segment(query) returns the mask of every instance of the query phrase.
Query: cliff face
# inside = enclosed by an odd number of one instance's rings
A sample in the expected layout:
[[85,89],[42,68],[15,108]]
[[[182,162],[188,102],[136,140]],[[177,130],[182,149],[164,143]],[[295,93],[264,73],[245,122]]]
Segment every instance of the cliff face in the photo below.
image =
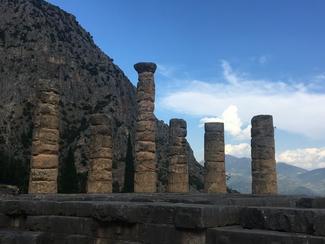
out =
[[[135,88],[121,70],[114,64],[112,59],[103,53],[94,43],[91,36],[81,27],[73,16],[52,5],[40,0],[0,0],[0,182],[19,185],[24,192],[27,188],[33,126],[33,113],[35,106],[37,89],[40,83],[45,83],[58,89],[60,96],[60,181],[59,190],[64,192],[64,181],[76,176],[78,184],[76,191],[84,191],[84,185],[88,170],[89,118],[91,114],[101,112],[109,115],[112,119],[114,157],[113,161],[113,182],[114,191],[123,191],[126,157],[127,151],[132,152],[133,148],[127,147],[129,136],[132,145],[134,145],[134,133],[137,109],[136,105]],[[164,135],[168,136],[168,126],[158,121],[157,144],[158,160],[161,183],[163,191],[165,168],[167,157],[166,149],[168,142]],[[189,149],[189,155],[192,159],[191,164],[197,163]],[[67,168],[71,174],[61,174]]]

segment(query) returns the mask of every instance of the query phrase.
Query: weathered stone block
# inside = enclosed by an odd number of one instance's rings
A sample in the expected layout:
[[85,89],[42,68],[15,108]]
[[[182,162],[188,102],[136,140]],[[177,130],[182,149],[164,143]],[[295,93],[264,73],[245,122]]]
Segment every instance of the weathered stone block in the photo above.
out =
[[135,151],[138,152],[147,152],[151,153],[149,152],[155,153],[156,151],[156,146],[155,142],[149,141],[138,141],[137,145],[136,143]]
[[157,175],[156,172],[146,172],[142,170],[138,171],[137,171],[134,178],[134,186],[135,192],[155,192],[156,190],[157,179]]
[[53,129],[59,129],[59,120],[58,116],[51,115],[45,114],[47,115],[41,115],[40,118],[40,127],[44,128]]
[[142,151],[137,151],[136,154],[137,161],[137,165],[139,165],[144,161],[150,161],[154,163],[155,166],[156,154],[154,152]]
[[32,167],[32,168],[45,169],[57,168],[58,166],[58,155],[53,154],[49,155],[51,154],[45,155],[47,154],[40,154],[42,155],[37,155],[32,157],[32,163],[31,161]]
[[30,181],[29,184],[29,193],[57,193],[57,181]]
[[36,168],[32,168],[30,173],[31,175],[31,180],[34,181],[56,181],[58,176],[58,170],[57,168],[49,169],[43,169],[45,168],[40,169]]
[[88,179],[87,188],[87,193],[112,193],[112,180],[96,180]]
[[113,155],[112,148],[102,147],[93,147],[93,149],[90,153],[90,159],[96,159],[103,158],[112,159],[112,153]]
[[33,141],[32,152],[33,155],[38,155],[42,154],[47,155],[51,154],[54,155],[58,154],[59,150],[59,145],[57,144],[47,144],[43,143],[40,141]]

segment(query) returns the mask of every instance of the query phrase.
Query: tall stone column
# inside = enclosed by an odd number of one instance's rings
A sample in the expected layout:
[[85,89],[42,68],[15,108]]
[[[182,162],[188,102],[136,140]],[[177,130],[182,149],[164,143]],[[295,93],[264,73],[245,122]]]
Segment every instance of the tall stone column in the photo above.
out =
[[88,174],[87,189],[88,193],[112,193],[112,158],[113,154],[112,145],[112,135],[111,122],[110,118],[103,114],[93,114],[90,119],[90,123],[91,125],[90,129],[91,133],[90,142],[90,166]]
[[205,169],[206,170],[205,177],[204,188],[206,192],[221,193],[226,193],[227,191],[226,181],[225,166],[225,156],[224,133],[224,123],[214,122],[212,123],[205,123],[204,147]]
[[253,117],[252,122],[251,135],[251,145],[252,167],[252,194],[277,194],[277,176],[276,172],[275,149],[274,132],[273,119],[271,115],[261,115]]
[[29,184],[29,193],[57,193],[57,183],[59,159],[59,104],[60,98],[57,89],[47,87],[45,85],[39,88],[38,100],[38,104],[36,107],[34,117],[34,125],[32,145],[32,151],[31,166]]
[[156,69],[156,64],[152,63],[138,63],[133,65],[139,76],[139,81],[137,87],[137,101],[138,109],[136,131],[135,154],[135,167],[134,188],[135,192],[156,192],[157,177],[156,168],[156,146],[155,142],[156,124],[154,113],[155,92],[154,73]]
[[188,159],[187,161],[186,149],[187,143],[186,145],[187,128],[186,121],[182,119],[171,119],[169,126],[169,159],[168,182],[168,189],[167,187],[168,192],[188,192],[189,190]]

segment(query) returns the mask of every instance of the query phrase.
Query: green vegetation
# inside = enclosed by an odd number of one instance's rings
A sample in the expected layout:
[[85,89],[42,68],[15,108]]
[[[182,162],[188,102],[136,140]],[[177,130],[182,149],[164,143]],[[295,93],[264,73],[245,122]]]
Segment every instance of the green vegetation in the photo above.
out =
[[63,162],[63,164],[61,168],[61,173],[59,179],[59,192],[62,193],[78,193],[79,191],[78,177],[75,165],[73,152],[70,147],[66,158]]
[[134,164],[133,153],[133,149],[130,136],[129,134],[128,139],[127,150],[125,164],[124,185],[123,192],[134,192]]

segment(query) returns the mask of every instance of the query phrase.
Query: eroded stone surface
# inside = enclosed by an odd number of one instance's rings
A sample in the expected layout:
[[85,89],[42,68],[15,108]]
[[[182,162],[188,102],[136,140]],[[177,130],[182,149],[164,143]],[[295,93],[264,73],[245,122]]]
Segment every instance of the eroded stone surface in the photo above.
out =
[[144,193],[140,194],[74,194],[70,195],[52,194],[22,195],[16,196],[4,195],[0,196],[0,243],[80,243],[84,244],[105,243],[141,244],[145,243],[164,244],[190,244],[223,243],[228,244],[257,243],[293,243],[303,243],[321,244],[325,243],[324,223],[324,209],[298,208],[301,201],[300,197],[230,194],[211,194]]
[[227,192],[226,182],[225,165],[225,156],[224,133],[224,123],[218,123],[212,122],[214,123],[205,123],[204,147],[205,169],[206,172],[205,175],[204,187],[206,192],[218,192],[223,193]]
[[135,166],[134,189],[135,192],[156,192],[157,188],[156,157],[156,145],[155,141],[156,127],[156,123],[154,113],[155,90],[154,75],[156,65],[152,63],[139,63],[134,66],[138,73],[139,77],[139,81],[137,87],[137,99],[138,109],[136,129],[135,154]]
[[271,115],[260,115],[253,117],[252,121],[251,138],[252,136],[251,143],[252,169],[252,194],[277,194],[277,176],[276,172],[275,149],[274,132],[273,119]]
[[39,81],[38,101],[38,105],[35,110],[34,115],[34,125],[32,147],[32,153],[29,186],[29,193],[57,193],[57,183],[59,160],[58,161],[59,153],[59,107],[60,97],[57,90],[49,85],[46,81]]
[[91,126],[90,151],[90,167],[88,172],[87,191],[89,193],[112,193],[112,160],[113,156],[111,122],[110,118],[103,114],[97,113],[99,114],[93,114],[90,119]]
[[181,119],[171,119],[169,126],[169,159],[168,182],[168,192],[188,192],[189,190],[188,160],[186,155],[187,145],[186,139],[187,133],[187,128],[186,121]]

